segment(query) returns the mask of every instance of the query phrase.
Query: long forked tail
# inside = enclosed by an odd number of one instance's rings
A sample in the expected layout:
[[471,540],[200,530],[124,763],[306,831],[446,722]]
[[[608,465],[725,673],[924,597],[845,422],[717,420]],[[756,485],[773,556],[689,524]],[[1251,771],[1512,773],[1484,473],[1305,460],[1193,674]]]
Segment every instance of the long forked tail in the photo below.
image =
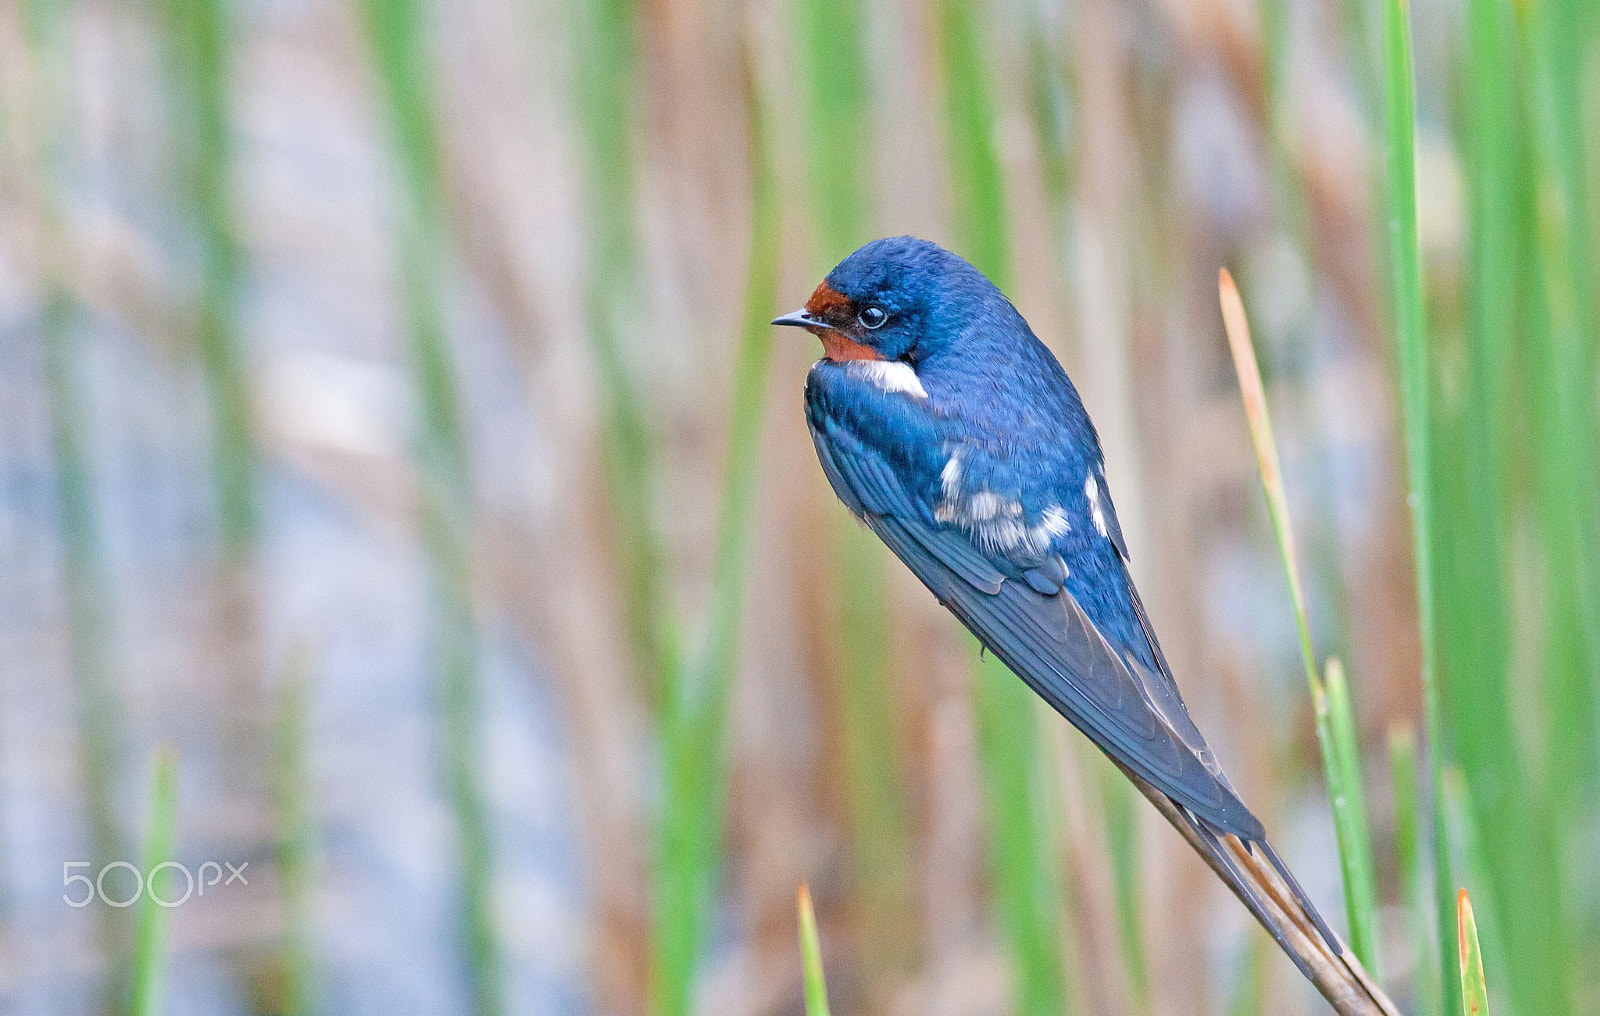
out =
[[1124,773],[1203,858],[1278,943],[1340,1016],[1400,1016],[1399,1012],[1358,961],[1318,915],[1274,850],[1266,843],[1247,844],[1232,834],[1219,834],[1141,778],[1124,768]]

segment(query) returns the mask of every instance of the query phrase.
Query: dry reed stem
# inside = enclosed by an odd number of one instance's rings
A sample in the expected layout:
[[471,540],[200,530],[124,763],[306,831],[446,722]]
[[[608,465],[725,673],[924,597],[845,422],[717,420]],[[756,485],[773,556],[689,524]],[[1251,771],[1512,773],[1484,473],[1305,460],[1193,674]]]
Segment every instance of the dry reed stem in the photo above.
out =
[[[1338,956],[1307,921],[1297,905],[1293,905],[1293,895],[1277,873],[1231,836],[1220,838],[1263,893],[1265,906],[1282,931],[1287,948],[1307,967],[1313,984],[1340,1016],[1400,1016],[1400,1012],[1373,981],[1347,946]],[[1248,903],[1242,887],[1234,885],[1232,874],[1190,826],[1179,807],[1159,791],[1133,773],[1123,769],[1133,783],[1242,901]]]

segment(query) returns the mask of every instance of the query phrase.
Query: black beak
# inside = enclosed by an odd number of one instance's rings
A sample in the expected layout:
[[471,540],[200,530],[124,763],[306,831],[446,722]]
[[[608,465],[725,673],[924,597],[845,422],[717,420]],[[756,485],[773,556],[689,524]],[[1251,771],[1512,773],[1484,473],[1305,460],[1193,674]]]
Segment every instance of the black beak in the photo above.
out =
[[828,328],[832,326],[812,316],[803,309],[772,319],[771,324],[777,326],[790,326],[812,328]]

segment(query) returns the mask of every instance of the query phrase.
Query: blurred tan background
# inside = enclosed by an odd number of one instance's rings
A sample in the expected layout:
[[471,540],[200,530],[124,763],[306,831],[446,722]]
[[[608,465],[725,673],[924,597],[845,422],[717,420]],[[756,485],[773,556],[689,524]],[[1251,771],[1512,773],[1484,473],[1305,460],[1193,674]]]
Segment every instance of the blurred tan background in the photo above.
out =
[[[9,3],[0,17],[0,1012],[116,1012],[133,910],[63,903],[62,862],[140,857],[154,747],[169,742],[179,754],[178,861],[248,861],[249,886],[219,885],[167,912],[166,1013],[434,1012],[644,1013],[649,1010],[654,829],[665,806],[659,711],[629,613],[638,549],[619,540],[604,447],[621,391],[651,442],[639,489],[659,565],[652,601],[666,638],[694,651],[710,603],[736,358],[751,287],[752,149],[771,154],[778,312],[800,305],[831,262],[873,236],[912,232],[965,252],[954,201],[941,7],[874,0],[856,8],[867,107],[862,153],[828,152],[808,98],[820,66],[801,3],[665,0],[623,4],[619,50],[592,36],[601,8],[540,0],[354,6],[322,0]],[[1075,379],[1099,427],[1138,582],[1197,721],[1326,916],[1344,929],[1339,867],[1298,644],[1216,304],[1216,269],[1233,269],[1252,314],[1298,529],[1318,650],[1345,659],[1366,751],[1387,980],[1409,1007],[1415,956],[1393,856],[1386,732],[1419,723],[1418,648],[1375,190],[1382,154],[1361,4],[1299,0],[1283,4],[1282,95],[1270,102],[1260,14],[1250,0],[1007,0],[976,6],[1014,301]],[[849,540],[804,430],[799,393],[817,343],[787,332],[770,337],[738,651],[728,712],[725,829],[691,995],[695,1013],[800,1013],[793,891],[807,881],[817,899],[835,1013],[973,1015],[1015,1012],[1009,950],[994,911],[968,649],[951,617],[875,544]],[[1315,1012],[1323,1005],[1186,847],[1063,722],[1041,715],[1068,1011],[1076,1013]],[[1420,219],[1430,290],[1448,307],[1463,284],[1467,188],[1451,115],[1461,67],[1462,4],[1421,0],[1411,10],[1417,43]],[[881,574],[880,714],[851,712],[838,601],[844,568]],[[820,225],[812,159],[850,160],[866,213],[831,235]],[[582,91],[621,52],[625,121],[601,121]],[[1108,822],[1131,813],[1137,893],[1119,894]],[[863,854],[861,800],[892,799],[888,854]],[[462,933],[462,900],[486,900],[491,947]],[[617,362],[597,355],[595,300],[610,301]],[[607,269],[606,215],[620,223],[625,265]],[[876,772],[849,761],[864,741],[878,745]],[[595,167],[627,170],[613,192]]]

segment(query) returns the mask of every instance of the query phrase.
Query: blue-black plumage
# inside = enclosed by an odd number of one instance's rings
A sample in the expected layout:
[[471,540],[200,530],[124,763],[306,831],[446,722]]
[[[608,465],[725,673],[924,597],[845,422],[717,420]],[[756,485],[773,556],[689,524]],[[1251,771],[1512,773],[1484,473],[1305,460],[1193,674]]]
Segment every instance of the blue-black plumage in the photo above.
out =
[[1069,377],[1009,300],[971,264],[931,242],[898,236],[868,243],[835,267],[802,308],[773,322],[806,328],[822,340],[825,356],[812,367],[805,386],[805,415],[823,469],[838,496],[976,636],[1030,686],[1117,762],[1194,845],[1340,1012],[1393,1012],[1304,895],[1227,779],[1189,715],[1127,569],[1128,554],[1105,476],[1098,435]]

